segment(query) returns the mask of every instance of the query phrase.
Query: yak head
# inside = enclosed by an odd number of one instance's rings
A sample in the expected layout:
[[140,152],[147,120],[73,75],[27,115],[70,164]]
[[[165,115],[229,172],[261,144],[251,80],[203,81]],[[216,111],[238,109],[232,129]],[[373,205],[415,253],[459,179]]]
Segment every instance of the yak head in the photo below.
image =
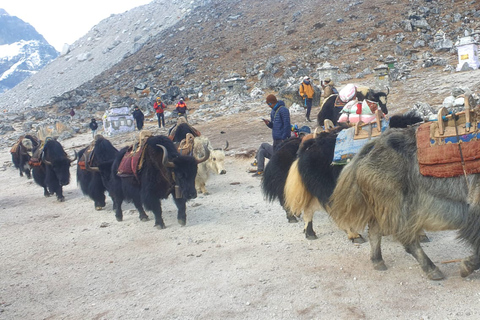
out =
[[47,168],[47,173],[50,169],[56,177],[60,185],[63,186],[68,185],[70,181],[70,173],[69,169],[71,163],[77,159],[77,154],[75,151],[75,156],[73,160],[69,159],[63,148],[60,143],[55,140],[50,140],[45,143],[42,156],[42,161]]
[[226,174],[225,166],[224,165],[225,155],[225,151],[228,150],[229,145],[227,140],[225,148],[217,148],[211,151],[210,156],[207,162],[207,164],[212,170],[214,172],[218,174]]

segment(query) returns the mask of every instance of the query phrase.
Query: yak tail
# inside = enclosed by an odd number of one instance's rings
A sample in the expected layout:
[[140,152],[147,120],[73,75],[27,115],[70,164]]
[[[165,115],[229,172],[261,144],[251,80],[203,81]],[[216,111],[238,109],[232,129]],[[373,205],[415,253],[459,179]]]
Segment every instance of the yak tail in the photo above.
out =
[[317,198],[315,197],[308,191],[303,182],[299,171],[298,170],[298,159],[294,161],[289,170],[284,189],[285,203],[284,205],[286,210],[289,211],[296,216],[300,216],[303,211],[309,211],[313,212],[321,208],[320,204]]

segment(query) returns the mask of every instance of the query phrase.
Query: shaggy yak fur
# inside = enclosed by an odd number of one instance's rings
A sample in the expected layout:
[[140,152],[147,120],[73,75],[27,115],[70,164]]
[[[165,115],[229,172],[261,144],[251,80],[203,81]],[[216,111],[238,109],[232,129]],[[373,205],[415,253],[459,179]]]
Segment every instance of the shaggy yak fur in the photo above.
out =
[[[333,106],[335,105],[335,101],[338,95],[334,94],[329,96],[323,103],[320,111],[317,116],[317,122],[319,126],[324,126],[324,120],[328,119],[332,121],[334,125],[337,125],[337,122],[340,116],[340,112],[342,108]],[[381,109],[384,114],[388,114],[387,103],[387,97],[389,92],[377,92],[371,89],[364,87],[358,87],[356,97],[359,101],[368,100],[373,101],[378,103]]]
[[[112,167],[111,186],[109,192],[114,204],[116,219],[122,222],[123,216],[121,205],[124,200],[131,200],[139,212],[139,216],[142,221],[149,220],[145,212],[142,205],[143,204],[146,210],[154,211],[155,219],[155,227],[162,229],[166,227],[162,217],[162,211],[160,199],[166,199],[171,193],[178,209],[177,220],[182,225],[186,225],[186,202],[190,199],[196,198],[197,194],[195,188],[195,177],[197,173],[197,164],[198,160],[191,156],[181,156],[170,139],[164,136],[154,136],[148,138],[145,150],[143,167],[138,174],[138,178],[134,176],[128,177],[120,177],[116,175],[121,160],[127,151],[128,147],[122,149],[116,156]],[[180,191],[179,198],[175,197],[175,188]],[[167,152],[166,159],[164,159],[164,149]]]
[[459,229],[459,238],[473,246],[474,254],[461,261],[461,276],[465,277],[480,268],[480,174],[474,174],[449,178],[439,178],[427,177],[420,174],[417,158],[416,127],[411,127],[404,129],[389,129],[377,139],[367,144],[341,172],[337,185],[331,197],[331,216],[341,228],[352,227],[362,231],[368,223],[371,248],[371,260],[376,270],[385,270],[386,268],[381,252],[381,236],[391,235],[402,244],[407,252],[414,256],[429,279],[439,280],[444,278],[443,274],[429,258],[420,246],[419,239],[422,229],[436,231],[451,229]]
[[291,212],[285,208],[284,188],[288,173],[288,171],[294,161],[295,161],[297,152],[301,142],[301,138],[290,138],[284,143],[279,148],[272,156],[265,168],[262,181],[262,191],[267,201],[272,202],[278,199],[278,200],[286,212],[287,218],[289,222],[297,222],[297,220]]
[[[307,239],[311,240],[318,239],[313,228],[313,213],[322,208],[333,190],[336,178],[342,167],[337,166],[331,166],[336,136],[342,128],[338,128],[333,132],[329,133],[325,132],[320,133],[319,137],[302,142],[301,138],[292,138],[286,141],[271,158],[265,169],[262,184],[262,190],[266,199],[271,202],[278,199],[285,211],[289,222],[297,222],[296,216],[300,216],[303,211],[305,224],[304,232]],[[348,232],[349,239],[356,242],[364,242],[358,233]],[[298,170],[299,162],[303,164],[305,172]],[[312,166],[304,165],[314,159]]]
[[[89,196],[94,202],[95,209],[100,210],[106,205],[105,200],[105,191],[108,191],[112,165],[118,150],[112,145],[110,141],[99,135],[98,134],[95,138],[94,152],[90,161],[90,166],[85,169],[81,169],[77,162],[77,183],[79,184],[83,194]],[[85,152],[89,147],[86,147],[78,152],[79,160],[86,160],[82,159]]]
[[18,145],[15,151],[11,153],[12,157],[12,161],[15,167],[15,168],[19,169],[19,173],[21,177],[25,174],[29,180],[31,177],[31,168],[29,164],[29,160],[31,159],[33,149],[38,148],[39,142],[37,138],[31,135],[27,135],[17,142]]
[[69,170],[71,162],[76,161],[77,155],[75,152],[75,159],[71,160],[69,159],[62,146],[59,142],[51,138],[50,140],[46,141],[42,151],[34,149],[34,154],[40,153],[41,165],[33,167],[32,171],[34,180],[36,183],[44,188],[44,195],[47,197],[55,193],[58,201],[62,202],[65,200],[63,193],[62,186],[68,185],[70,181],[70,172]]

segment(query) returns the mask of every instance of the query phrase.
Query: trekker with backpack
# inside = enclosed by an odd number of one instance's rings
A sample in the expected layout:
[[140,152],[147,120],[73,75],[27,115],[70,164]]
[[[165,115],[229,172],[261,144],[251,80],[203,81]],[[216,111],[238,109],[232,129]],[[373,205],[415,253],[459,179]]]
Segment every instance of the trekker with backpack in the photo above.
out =
[[300,85],[299,92],[300,96],[304,99],[304,108],[306,108],[306,121],[311,122],[310,118],[310,114],[312,106],[313,101],[313,97],[315,93],[313,86],[310,81],[310,77],[306,76]]

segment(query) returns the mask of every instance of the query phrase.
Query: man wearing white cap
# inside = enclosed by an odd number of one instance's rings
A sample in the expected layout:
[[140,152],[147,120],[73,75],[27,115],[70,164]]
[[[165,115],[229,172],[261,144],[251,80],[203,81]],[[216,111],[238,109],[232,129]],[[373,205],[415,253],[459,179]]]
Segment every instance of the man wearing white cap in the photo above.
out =
[[299,91],[300,97],[301,95],[304,100],[304,108],[306,108],[306,121],[311,122],[310,118],[310,114],[312,106],[313,98],[315,92],[313,87],[310,81],[310,77],[306,76],[302,82],[300,86]]

